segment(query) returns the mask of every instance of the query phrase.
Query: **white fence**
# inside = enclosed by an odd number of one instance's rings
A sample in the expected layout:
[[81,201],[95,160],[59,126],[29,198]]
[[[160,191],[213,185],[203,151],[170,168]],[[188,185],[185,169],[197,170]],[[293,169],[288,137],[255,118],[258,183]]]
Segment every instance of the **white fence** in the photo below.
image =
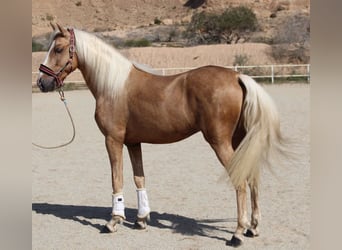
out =
[[[247,74],[256,79],[270,79],[271,83],[274,83],[276,78],[292,78],[290,79],[298,78],[302,78],[307,80],[307,82],[310,82],[310,64],[287,64],[285,65],[269,65],[247,66],[224,66],[224,67],[233,69],[242,73]],[[184,72],[188,70],[194,69],[197,67],[186,67],[182,68],[158,68],[152,69],[157,73],[164,75],[169,75]],[[75,72],[70,75],[65,83],[72,83],[80,85],[85,84],[85,82],[80,71],[76,70]],[[39,72],[32,72],[32,85],[36,85],[36,80]]]
[[[310,82],[310,64],[287,64],[285,65],[269,65],[247,66],[224,66],[224,67],[233,69],[242,73],[247,74],[256,79],[260,78],[265,79],[269,78],[273,84],[276,78],[303,78]],[[196,68],[197,67],[187,67],[185,68],[156,68],[155,70],[159,72],[163,75],[167,75],[179,73]]]

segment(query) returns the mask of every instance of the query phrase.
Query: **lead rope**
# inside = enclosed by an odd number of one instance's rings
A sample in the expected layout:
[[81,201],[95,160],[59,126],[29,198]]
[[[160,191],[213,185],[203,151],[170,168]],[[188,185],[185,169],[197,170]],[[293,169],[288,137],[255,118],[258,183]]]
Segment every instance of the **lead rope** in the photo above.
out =
[[55,149],[63,147],[68,145],[72,143],[75,137],[76,132],[75,129],[75,125],[69,109],[67,105],[66,98],[64,97],[64,93],[62,88],[61,90],[60,88],[59,93],[61,101],[63,101],[64,104],[69,117],[72,125],[73,130],[73,134],[71,139],[67,142],[56,146],[43,146],[32,142],[32,146],[33,145],[39,148],[44,149]]

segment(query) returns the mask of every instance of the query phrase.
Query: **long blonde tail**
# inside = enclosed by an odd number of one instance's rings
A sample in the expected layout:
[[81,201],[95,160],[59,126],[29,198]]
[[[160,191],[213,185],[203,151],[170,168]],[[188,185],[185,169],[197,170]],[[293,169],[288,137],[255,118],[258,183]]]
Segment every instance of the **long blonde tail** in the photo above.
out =
[[235,151],[232,158],[226,168],[234,187],[238,187],[245,181],[254,182],[258,185],[261,165],[267,165],[271,162],[272,158],[276,158],[287,153],[284,149],[284,141],[280,131],[280,125],[278,113],[275,105],[270,97],[261,86],[256,83],[251,77],[242,74],[238,77],[246,89],[246,94],[243,106],[242,114],[246,131],[246,135]]

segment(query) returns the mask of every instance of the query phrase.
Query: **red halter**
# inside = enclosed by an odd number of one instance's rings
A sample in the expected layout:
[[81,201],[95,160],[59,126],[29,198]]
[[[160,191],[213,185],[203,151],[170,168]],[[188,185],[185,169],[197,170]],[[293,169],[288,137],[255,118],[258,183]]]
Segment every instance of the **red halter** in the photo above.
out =
[[40,65],[39,70],[41,72],[52,77],[56,80],[56,88],[59,88],[63,86],[63,81],[60,77],[61,73],[63,73],[68,65],[71,64],[72,64],[73,58],[73,56],[76,51],[75,40],[75,36],[74,31],[71,27],[70,30],[68,27],[68,30],[70,34],[70,39],[69,54],[69,58],[65,65],[57,72],[54,72],[53,70],[46,66],[42,64]]

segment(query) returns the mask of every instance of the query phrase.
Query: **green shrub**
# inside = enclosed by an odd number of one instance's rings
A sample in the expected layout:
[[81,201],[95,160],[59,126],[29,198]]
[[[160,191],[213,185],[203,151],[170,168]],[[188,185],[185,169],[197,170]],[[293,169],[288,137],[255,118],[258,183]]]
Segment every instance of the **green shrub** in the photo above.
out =
[[148,40],[144,38],[143,39],[135,40],[128,40],[124,42],[124,46],[127,47],[147,47],[151,45],[151,42]]
[[205,12],[195,13],[192,17],[191,21],[188,26],[187,31],[188,37],[192,37],[194,33],[201,36],[201,38],[208,41],[219,42],[222,38],[224,34],[231,34],[232,32],[251,31],[255,31],[257,28],[257,20],[256,16],[253,11],[249,8],[242,6],[227,9],[221,14],[209,13]]
[[32,52],[43,51],[44,49],[43,50],[43,45],[33,40],[32,41]]
[[190,29],[194,31],[199,31],[197,30],[205,31],[209,31],[216,30],[219,32],[236,30],[239,31],[249,30],[254,31],[257,27],[257,20],[254,12],[250,9],[241,5],[240,7],[236,7],[225,10],[222,14],[218,15],[213,13],[208,13],[202,12],[194,14],[191,21],[190,25]]
[[104,32],[110,30],[106,27],[95,27],[93,30],[93,32]]
[[46,14],[46,20],[49,21],[53,21],[54,20],[54,16],[50,14]]
[[238,7],[226,10],[222,15],[221,20],[222,25],[222,29],[226,29],[237,30],[241,31],[248,30],[254,31],[257,27],[257,20],[256,16],[252,10],[246,7],[242,6]]
[[233,65],[236,66],[244,66],[248,65],[249,61],[249,56],[245,54],[237,54],[236,56],[235,54]]

